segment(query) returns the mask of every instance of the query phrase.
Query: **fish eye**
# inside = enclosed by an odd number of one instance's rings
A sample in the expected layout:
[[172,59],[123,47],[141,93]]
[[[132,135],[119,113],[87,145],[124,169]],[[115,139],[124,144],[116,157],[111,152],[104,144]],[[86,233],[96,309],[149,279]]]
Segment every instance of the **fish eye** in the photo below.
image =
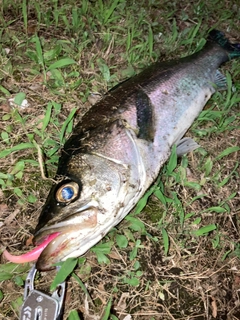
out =
[[79,185],[75,182],[68,182],[68,183],[61,185],[57,191],[56,192],[56,199],[59,203],[60,202],[66,203],[71,201],[78,197],[79,193]]

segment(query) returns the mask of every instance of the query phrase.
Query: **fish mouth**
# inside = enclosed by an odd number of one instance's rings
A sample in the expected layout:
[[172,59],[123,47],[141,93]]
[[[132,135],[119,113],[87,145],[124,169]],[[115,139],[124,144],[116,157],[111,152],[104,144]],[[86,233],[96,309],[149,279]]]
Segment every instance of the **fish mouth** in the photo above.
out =
[[53,239],[47,243],[47,244],[40,253],[37,259],[36,268],[43,271],[53,269],[55,264],[66,259],[75,250],[73,245],[79,234],[78,230],[75,228],[71,229],[67,228],[66,230],[62,230],[58,232],[51,233],[51,234],[46,236],[47,230],[43,230],[40,234],[35,236],[34,242],[37,246],[37,248],[42,246],[45,241],[46,237],[53,237]]
[[[10,254],[6,249],[3,253],[4,257],[9,261],[15,263],[24,263],[38,260],[36,263],[36,268],[42,271],[54,269],[56,263],[63,261],[70,257],[76,257],[80,255],[79,252],[82,254],[88,250],[89,246],[84,245],[87,249],[85,250],[84,246],[81,249],[81,238],[84,243],[88,243],[87,238],[89,233],[94,234],[94,229],[97,225],[97,220],[98,208],[91,208],[91,210],[86,210],[81,217],[74,217],[74,218],[66,221],[62,221],[52,226],[44,227],[35,234],[33,241],[35,248],[28,252],[18,256]],[[81,221],[76,222],[77,218]]]

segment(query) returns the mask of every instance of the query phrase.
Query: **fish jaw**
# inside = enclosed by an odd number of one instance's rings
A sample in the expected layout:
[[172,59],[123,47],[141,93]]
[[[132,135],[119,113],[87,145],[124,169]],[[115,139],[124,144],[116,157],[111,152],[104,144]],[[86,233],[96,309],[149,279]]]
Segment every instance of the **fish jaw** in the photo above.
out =
[[69,230],[60,234],[60,235],[47,245],[47,246],[41,253],[36,263],[36,268],[39,270],[44,271],[53,269],[56,264],[69,258],[76,258],[82,255],[88,250],[102,238],[99,234],[93,230],[84,228],[84,233],[78,230]]
[[39,270],[43,271],[50,270],[54,268],[54,265],[63,260],[65,260],[66,250],[67,252],[71,251],[71,244],[77,237],[77,232],[72,232],[69,231],[65,232],[61,232],[58,237],[57,237],[46,246],[39,256],[36,263],[36,268]]
[[54,234],[58,232],[58,236],[48,243],[48,244],[44,249],[39,256],[35,267],[39,270],[49,270],[53,268],[56,263],[63,261],[70,257],[75,257],[79,256],[78,252],[80,249],[81,254],[85,253],[89,248],[89,244],[87,240],[85,247],[81,245],[88,234],[95,234],[94,230],[98,224],[99,210],[97,207],[93,207],[90,203],[89,208],[83,211],[84,212],[80,211],[80,215],[76,214],[76,216],[68,222],[69,221],[60,222],[49,227],[45,227],[39,230],[35,235],[33,240],[36,245],[41,244],[42,240],[50,234]]

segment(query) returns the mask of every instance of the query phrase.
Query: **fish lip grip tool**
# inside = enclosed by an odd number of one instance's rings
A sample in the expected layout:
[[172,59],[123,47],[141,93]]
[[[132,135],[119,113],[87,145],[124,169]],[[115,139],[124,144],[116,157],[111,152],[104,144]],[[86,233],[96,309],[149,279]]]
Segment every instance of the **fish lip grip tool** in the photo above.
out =
[[34,282],[37,271],[35,263],[30,270],[27,276],[25,284],[24,295],[24,301],[21,309],[20,320],[59,320],[62,318],[62,314],[64,302],[65,293],[66,289],[66,283],[62,282],[51,295],[42,292],[34,288]]

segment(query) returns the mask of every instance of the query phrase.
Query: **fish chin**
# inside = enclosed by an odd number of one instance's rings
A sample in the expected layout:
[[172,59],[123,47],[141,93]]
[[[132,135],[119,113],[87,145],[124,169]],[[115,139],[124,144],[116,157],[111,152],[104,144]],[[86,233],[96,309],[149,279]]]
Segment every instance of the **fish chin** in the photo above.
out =
[[78,257],[82,255],[98,242],[102,239],[103,235],[99,228],[93,230],[85,229],[83,233],[80,231],[74,231],[76,232],[70,231],[66,232],[59,235],[52,241],[47,245],[40,255],[37,261],[36,266],[37,269],[43,271],[54,269],[54,265],[69,258]]
[[77,257],[86,252],[90,248],[89,241],[84,240],[91,233],[95,239],[95,233],[96,229],[99,229],[98,222],[99,210],[96,208],[91,208],[90,210],[86,210],[82,212],[80,216],[77,214],[68,220],[62,221],[52,226],[45,227],[39,230],[35,236],[33,240],[37,246],[41,246],[42,241],[48,236],[52,234],[58,233],[58,236],[48,243],[48,244],[41,253],[37,261],[36,266],[38,270],[48,270],[54,268],[54,264],[67,259],[71,257]]
[[37,261],[36,266],[37,269],[42,271],[47,270],[53,269],[55,264],[61,261],[66,260],[69,253],[73,250],[74,252],[74,245],[76,242],[77,237],[79,233],[77,232],[72,232],[68,231],[66,232],[61,232],[54,240],[49,243],[41,253]]

